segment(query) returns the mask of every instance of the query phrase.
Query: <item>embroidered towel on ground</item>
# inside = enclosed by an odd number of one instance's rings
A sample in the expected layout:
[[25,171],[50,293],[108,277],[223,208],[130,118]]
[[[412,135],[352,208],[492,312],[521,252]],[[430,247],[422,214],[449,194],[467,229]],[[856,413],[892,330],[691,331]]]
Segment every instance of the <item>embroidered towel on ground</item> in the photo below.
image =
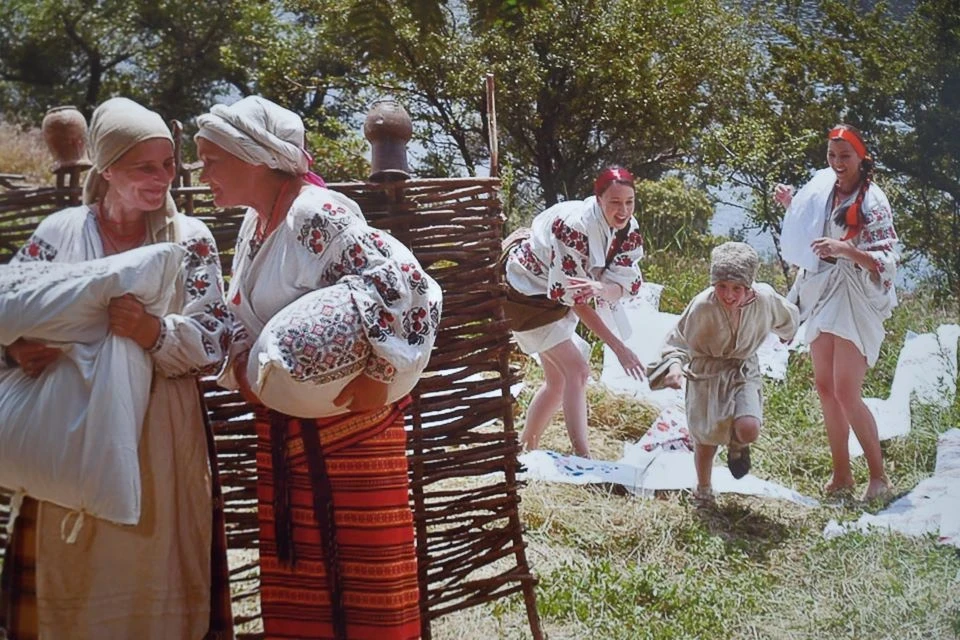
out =
[[29,338],[63,349],[63,355],[37,378],[28,378],[19,368],[0,368],[0,486],[121,524],[136,524],[140,516],[140,474],[137,449],[152,378],[152,365],[149,355],[131,340],[108,334],[107,306],[111,298],[131,293],[143,302],[148,312],[158,316],[166,314],[185,252],[178,244],[161,243],[93,261],[74,263],[25,262],[0,267],[0,344],[8,345],[20,338]]

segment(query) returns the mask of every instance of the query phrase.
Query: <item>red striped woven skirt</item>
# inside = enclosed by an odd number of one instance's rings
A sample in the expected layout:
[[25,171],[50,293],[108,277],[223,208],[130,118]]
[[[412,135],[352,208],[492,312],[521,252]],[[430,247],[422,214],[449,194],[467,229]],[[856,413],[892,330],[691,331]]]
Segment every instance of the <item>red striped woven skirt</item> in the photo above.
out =
[[296,419],[262,407],[256,409],[258,444],[257,460],[260,539],[261,599],[265,634],[267,639],[404,640],[420,638],[419,598],[412,512],[409,503],[406,448],[403,413],[408,401],[373,411],[319,419]]

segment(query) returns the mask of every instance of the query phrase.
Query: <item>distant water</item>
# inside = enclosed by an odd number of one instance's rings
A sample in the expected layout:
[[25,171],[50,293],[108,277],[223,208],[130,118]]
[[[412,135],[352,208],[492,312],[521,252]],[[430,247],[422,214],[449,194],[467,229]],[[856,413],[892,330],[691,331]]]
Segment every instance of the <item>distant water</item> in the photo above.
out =
[[[740,237],[754,248],[764,259],[775,259],[776,251],[771,234],[754,227],[744,210],[728,203],[736,198],[737,192],[733,187],[715,193],[722,202],[717,203],[709,229],[711,233],[718,236],[731,236]],[[912,290],[923,277],[931,273],[931,267],[926,260],[920,257],[897,271],[896,286],[908,291]],[[903,246],[898,246],[899,250],[903,253]]]

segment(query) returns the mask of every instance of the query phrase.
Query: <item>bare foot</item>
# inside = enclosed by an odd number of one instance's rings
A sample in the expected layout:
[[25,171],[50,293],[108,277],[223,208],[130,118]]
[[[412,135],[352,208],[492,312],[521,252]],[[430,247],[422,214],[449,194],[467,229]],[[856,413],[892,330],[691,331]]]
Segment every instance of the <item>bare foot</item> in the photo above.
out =
[[823,492],[827,495],[834,495],[849,492],[853,490],[855,486],[855,482],[851,476],[840,478],[833,476],[830,481],[823,486]]
[[862,500],[867,502],[877,498],[883,497],[892,492],[892,485],[886,477],[878,479],[871,479],[863,496]]
[[698,485],[692,493],[693,500],[697,508],[708,508],[714,506],[716,503],[716,497],[711,485],[706,485],[704,486]]

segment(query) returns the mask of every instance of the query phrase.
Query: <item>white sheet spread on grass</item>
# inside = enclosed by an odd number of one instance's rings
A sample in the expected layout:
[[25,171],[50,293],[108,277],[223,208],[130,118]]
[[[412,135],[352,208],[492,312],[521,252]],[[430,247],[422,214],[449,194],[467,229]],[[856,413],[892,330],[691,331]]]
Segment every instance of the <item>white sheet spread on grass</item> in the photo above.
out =
[[[640,399],[661,409],[661,413],[638,443],[625,443],[624,456],[617,462],[592,460],[541,450],[525,454],[519,458],[527,468],[526,477],[546,481],[576,483],[616,483],[641,496],[658,489],[692,489],[696,483],[692,451],[687,434],[682,390],[650,390],[646,380],[636,380],[626,375],[612,351],[606,345],[600,383],[613,391]],[[876,417],[881,440],[904,435],[910,430],[910,402],[912,395],[921,402],[948,406],[956,393],[958,325],[941,325],[936,333],[908,334],[900,354],[890,395],[887,399],[867,398],[866,402]],[[644,363],[657,361],[665,337],[680,316],[658,311],[662,284],[644,283],[640,296],[624,306],[632,328],[632,335],[626,342]],[[815,506],[818,501],[777,484],[749,475],[736,481],[722,464],[716,464],[712,481],[714,490],[778,498]],[[772,333],[758,353],[762,373],[782,381],[786,376],[789,351],[807,349],[799,337],[787,347]],[[853,456],[862,455],[862,450],[851,432],[850,451]],[[960,528],[959,512],[955,519]]]
[[[940,325],[935,333],[919,334],[908,332],[900,352],[888,399],[866,398],[865,401],[877,421],[878,432],[881,440],[905,435],[910,431],[911,419],[910,401],[912,395],[920,403],[946,407],[952,403],[956,393],[957,369],[957,347],[960,336],[960,324]],[[863,451],[851,430],[849,444],[851,457],[862,455]]]
[[936,535],[939,542],[960,548],[960,428],[954,428],[940,435],[938,442],[936,465],[933,476],[923,480],[909,493],[893,502],[885,509],[875,515],[866,513],[854,522],[842,523],[832,520],[825,526],[823,536],[828,539],[854,531],[869,532],[878,530],[898,532],[910,536]]
[[[683,411],[677,408],[668,408],[663,410],[649,430],[637,443],[625,443],[623,458],[615,462],[594,460],[542,450],[530,452],[519,457],[526,468],[525,478],[546,481],[579,484],[604,483],[620,484],[636,495],[650,498],[655,490],[674,490],[691,489],[697,485],[692,448]],[[734,479],[727,468],[721,464],[715,464],[711,483],[715,491],[721,493],[735,493],[787,500],[806,506],[816,506],[817,501],[788,488],[749,474],[739,480]]]

